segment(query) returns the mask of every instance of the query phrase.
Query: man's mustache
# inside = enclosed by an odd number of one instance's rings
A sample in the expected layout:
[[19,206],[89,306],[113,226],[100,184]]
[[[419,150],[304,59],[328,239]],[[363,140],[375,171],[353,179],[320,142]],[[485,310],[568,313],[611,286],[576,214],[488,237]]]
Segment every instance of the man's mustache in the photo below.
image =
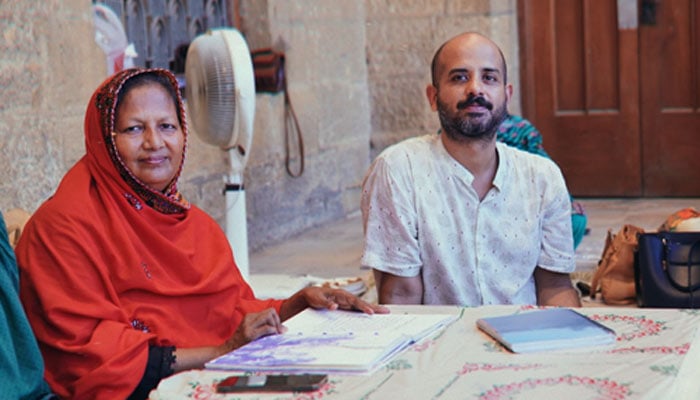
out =
[[457,109],[461,110],[472,105],[476,105],[487,108],[490,112],[493,108],[493,104],[488,101],[484,98],[480,96],[471,95],[465,100],[457,103]]

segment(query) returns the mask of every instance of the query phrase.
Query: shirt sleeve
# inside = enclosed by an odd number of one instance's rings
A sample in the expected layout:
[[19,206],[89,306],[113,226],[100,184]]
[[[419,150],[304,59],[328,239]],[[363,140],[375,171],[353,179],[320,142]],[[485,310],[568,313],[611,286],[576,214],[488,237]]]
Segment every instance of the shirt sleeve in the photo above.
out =
[[405,154],[394,154],[389,157],[378,156],[364,179],[361,203],[365,239],[362,265],[399,276],[412,277],[419,275],[422,264],[421,260],[413,190],[410,177],[410,164]]
[[546,163],[547,167],[543,182],[543,194],[542,243],[541,252],[538,262],[538,267],[554,272],[566,273],[573,272],[575,268],[575,261],[573,245],[573,238],[571,220],[571,206],[570,199],[564,178],[559,168],[551,161]]

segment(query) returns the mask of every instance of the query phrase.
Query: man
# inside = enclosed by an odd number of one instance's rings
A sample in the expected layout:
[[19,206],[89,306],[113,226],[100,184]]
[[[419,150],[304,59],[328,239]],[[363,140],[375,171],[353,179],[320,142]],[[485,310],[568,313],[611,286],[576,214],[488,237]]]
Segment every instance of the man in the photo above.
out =
[[374,161],[363,182],[362,208],[366,247],[361,263],[374,269],[380,304],[455,304],[473,306],[485,304],[530,304],[568,306],[581,306],[568,274],[575,268],[570,217],[570,200],[561,172],[551,160],[496,142],[496,130],[507,115],[507,105],[512,95],[512,85],[508,84],[505,60],[501,51],[490,39],[475,33],[465,33],[451,39],[439,48],[432,61],[432,83],[427,86],[426,93],[432,109],[438,113],[442,129],[438,134],[408,139],[387,149]]

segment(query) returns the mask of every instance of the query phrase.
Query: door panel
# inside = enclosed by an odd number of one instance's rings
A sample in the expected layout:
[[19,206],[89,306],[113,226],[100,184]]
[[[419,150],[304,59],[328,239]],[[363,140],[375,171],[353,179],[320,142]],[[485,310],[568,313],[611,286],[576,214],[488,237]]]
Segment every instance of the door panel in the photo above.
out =
[[638,38],[636,29],[618,29],[617,0],[520,0],[519,5],[519,18],[521,33],[521,55],[524,113],[542,133],[545,148],[562,169],[570,190],[574,196],[637,196],[642,194],[641,149],[639,111]]
[[700,25],[700,8],[696,0],[656,1],[656,25],[639,25],[640,47],[642,138],[643,154],[642,163],[644,194],[648,196],[700,196]]

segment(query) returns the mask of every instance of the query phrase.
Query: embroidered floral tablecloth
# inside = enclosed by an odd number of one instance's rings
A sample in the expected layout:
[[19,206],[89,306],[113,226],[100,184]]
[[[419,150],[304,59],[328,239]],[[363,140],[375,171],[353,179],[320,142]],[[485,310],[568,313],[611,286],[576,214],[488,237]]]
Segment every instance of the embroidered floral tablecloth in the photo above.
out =
[[[614,347],[529,354],[509,353],[476,328],[476,320],[481,317],[509,314],[520,310],[519,306],[486,306],[476,308],[454,309],[460,316],[458,320],[443,331],[409,348],[372,375],[330,375],[328,383],[320,390],[314,392],[261,394],[257,393],[223,395],[215,393],[215,384],[232,373],[217,371],[187,371],[164,380],[151,394],[151,399],[371,399],[656,399],[700,399],[700,337],[697,332],[700,321],[700,310],[617,308],[583,308],[576,310],[616,330],[617,340]],[[393,312],[430,312],[430,306],[393,307]]]

